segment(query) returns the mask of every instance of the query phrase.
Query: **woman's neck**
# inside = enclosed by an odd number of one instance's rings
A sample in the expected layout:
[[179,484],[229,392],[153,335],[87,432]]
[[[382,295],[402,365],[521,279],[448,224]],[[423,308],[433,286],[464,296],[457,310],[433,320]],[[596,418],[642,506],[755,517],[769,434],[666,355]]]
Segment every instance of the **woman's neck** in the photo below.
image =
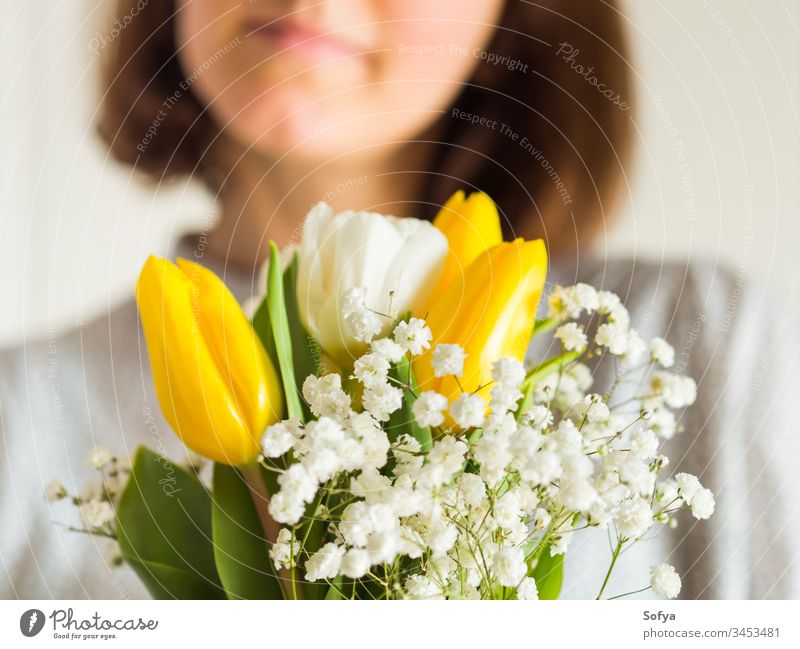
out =
[[266,258],[269,240],[274,240],[280,248],[299,241],[304,217],[314,203],[324,199],[336,212],[345,209],[369,210],[404,216],[412,216],[417,212],[415,203],[427,168],[424,149],[417,145],[391,146],[367,159],[351,159],[341,163],[320,163],[294,164],[284,161],[275,161],[253,154],[231,158],[236,164],[226,165],[230,172],[219,195],[221,206],[220,219],[208,235],[207,253],[230,264],[251,268]]

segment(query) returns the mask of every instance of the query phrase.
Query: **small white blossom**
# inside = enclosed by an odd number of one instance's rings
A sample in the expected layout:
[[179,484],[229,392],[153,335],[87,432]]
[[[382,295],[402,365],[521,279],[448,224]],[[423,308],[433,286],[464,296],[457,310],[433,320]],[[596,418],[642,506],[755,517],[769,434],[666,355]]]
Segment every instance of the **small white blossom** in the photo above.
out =
[[352,311],[344,318],[345,331],[349,335],[356,341],[365,343],[369,342],[376,336],[380,335],[382,328],[382,324],[378,315],[367,309],[363,308]]
[[689,503],[691,508],[692,514],[695,518],[702,520],[707,519],[713,514],[715,507],[715,501],[712,491],[706,488],[701,488],[694,494]]
[[351,402],[350,398],[341,387],[341,378],[339,374],[332,373],[321,377],[309,376],[305,379],[302,388],[303,395],[315,415],[320,416],[327,416],[337,419],[344,419],[349,413]]
[[524,553],[522,549],[517,547],[506,547],[499,549],[495,556],[492,567],[493,572],[499,584],[503,586],[512,587],[516,587],[526,577],[527,571],[527,566],[524,560]]
[[96,446],[89,450],[85,459],[86,465],[96,469],[101,469],[111,462],[112,458],[111,452],[106,448],[102,446]]
[[586,405],[586,414],[585,412],[586,420],[593,423],[607,421],[610,415],[610,411],[607,404],[603,400],[601,395],[594,394],[592,395],[588,395],[584,398],[584,402]]
[[694,498],[695,494],[703,488],[697,477],[691,474],[685,473],[680,473],[674,476],[676,482],[678,486],[678,494],[688,503]]
[[652,429],[636,429],[631,435],[629,445],[632,454],[643,459],[650,459],[656,456],[658,450],[659,442],[658,438]]
[[482,398],[478,395],[463,393],[455,401],[450,404],[449,412],[453,419],[460,427],[464,429],[482,426],[484,419],[484,413],[486,409],[486,405]]
[[554,337],[561,340],[564,348],[568,351],[574,351],[583,352],[587,346],[588,340],[581,326],[574,322],[567,322],[559,327],[555,332]]
[[281,528],[275,542],[270,549],[269,555],[276,566],[286,568],[290,567],[290,563],[292,556],[292,552],[293,534],[291,530],[287,528]]
[[384,383],[365,389],[362,398],[362,403],[364,407],[373,417],[379,421],[388,421],[390,415],[402,406],[403,393],[401,389],[390,385],[388,383]]
[[651,360],[665,368],[671,367],[674,363],[675,353],[674,348],[661,337],[654,337],[649,344],[649,351]]
[[343,556],[341,562],[340,571],[343,576],[353,579],[358,579],[366,575],[370,568],[370,559],[367,551],[359,548],[351,548]]
[[668,564],[658,564],[651,567],[650,574],[651,574],[650,583],[653,592],[657,594],[671,599],[675,598],[679,594],[681,587],[681,580],[674,567]]
[[109,502],[102,500],[91,500],[83,503],[79,507],[79,513],[87,530],[96,530],[102,528],[113,520],[116,515],[112,506]]
[[332,579],[338,574],[345,551],[344,547],[331,542],[324,545],[307,560],[305,565],[306,571],[305,577],[310,581],[316,581],[320,579]]
[[342,298],[343,303],[342,312],[345,316],[354,311],[365,308],[367,293],[366,287],[353,286],[349,288],[343,293]]
[[408,322],[400,322],[395,328],[393,332],[395,341],[405,350],[409,352],[413,355],[418,355],[430,347],[430,342],[432,339],[432,333],[423,320],[416,318],[410,318]]
[[598,327],[595,337],[595,343],[602,347],[606,347],[611,354],[616,355],[623,355],[628,351],[629,339],[627,327],[622,326],[615,323],[604,323]]
[[443,597],[441,590],[436,584],[426,577],[422,575],[415,575],[408,578],[404,585],[406,596],[409,599],[419,600],[442,599]]
[[641,537],[652,525],[652,512],[647,502],[640,498],[623,501],[614,519],[615,526],[620,535],[626,538],[633,539]]
[[66,489],[58,480],[53,480],[47,484],[44,491],[45,499],[49,502],[55,502],[64,498],[68,495]]
[[286,421],[281,421],[266,428],[261,440],[261,447],[263,455],[268,458],[277,458],[283,455],[293,447],[296,440],[292,427]]
[[354,374],[358,381],[368,388],[372,388],[377,386],[386,382],[390,365],[389,361],[383,356],[377,353],[373,352],[364,355],[357,359],[354,364]]
[[433,351],[431,363],[436,377],[454,376],[459,377],[463,376],[464,362],[466,358],[466,354],[463,348],[457,344],[437,344]]
[[421,393],[412,405],[412,412],[418,424],[423,427],[432,426],[439,426],[443,424],[445,420],[443,412],[447,407],[448,403],[446,397],[434,391],[426,391]]
[[343,305],[342,312],[346,333],[359,342],[370,342],[373,338],[381,333],[382,324],[377,314],[367,308],[365,303],[367,290],[363,287],[351,287],[344,292],[343,299]]
[[532,427],[541,430],[549,427],[553,421],[553,414],[545,405],[537,404],[528,409],[526,413]]
[[401,346],[389,338],[381,338],[372,341],[370,345],[372,352],[384,358],[390,363],[398,363],[403,357],[405,352]]
[[305,503],[299,498],[284,491],[281,491],[270,498],[268,509],[271,517],[278,523],[292,525],[296,524],[301,518],[305,510]]
[[643,356],[647,351],[647,345],[637,332],[630,330],[627,335],[626,349],[624,353],[621,357],[624,362],[629,366],[635,365],[640,362]]
[[499,383],[510,388],[519,388],[525,378],[526,374],[523,364],[517,359],[510,357],[503,357],[494,362],[492,369],[492,378]]
[[696,398],[696,383],[692,378],[665,371],[661,371],[655,373],[651,379],[651,388],[655,394],[660,394],[668,406],[672,408],[680,408],[693,404]]
[[517,600],[538,600],[538,591],[536,583],[534,579],[530,577],[526,577],[522,581],[517,589]]
[[478,507],[483,501],[486,496],[486,486],[482,479],[477,475],[469,473],[463,473],[459,478],[457,483],[459,492],[462,496],[466,505],[472,508]]

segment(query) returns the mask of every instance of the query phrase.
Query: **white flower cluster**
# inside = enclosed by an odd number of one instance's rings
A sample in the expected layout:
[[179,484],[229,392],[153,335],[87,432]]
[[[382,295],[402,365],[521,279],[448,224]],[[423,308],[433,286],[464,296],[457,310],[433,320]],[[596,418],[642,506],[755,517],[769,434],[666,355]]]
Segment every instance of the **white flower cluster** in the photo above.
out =
[[[51,481],[45,486],[44,493],[45,499],[50,503],[68,499],[77,509],[81,527],[72,528],[92,535],[116,539],[116,505],[129,479],[130,467],[112,454],[110,450],[102,446],[95,446],[89,450],[84,460],[85,465],[97,471],[97,478],[84,484],[76,494],[72,495],[62,483],[56,480]],[[122,558],[117,544],[115,540],[109,550],[107,560],[110,566],[121,566]]]
[[[675,525],[674,512],[687,507],[698,520],[713,514],[714,496],[693,476],[682,473],[669,480],[658,480],[669,460],[659,452],[662,441],[677,431],[673,409],[689,405],[696,395],[693,380],[666,371],[675,357],[671,347],[659,337],[646,344],[630,327],[628,314],[615,295],[584,285],[557,289],[550,298],[550,316],[563,323],[554,332],[566,352],[587,352],[601,348],[630,365],[642,360],[649,348],[651,376],[634,412],[609,406],[609,396],[588,393],[593,380],[589,368],[573,359],[532,383],[522,363],[512,358],[500,359],[493,365],[490,398],[464,392],[452,400],[431,390],[415,395],[412,385],[401,383],[391,371],[394,363],[420,355],[431,346],[432,333],[421,319],[397,323],[390,337],[379,339],[365,312],[348,303],[349,314],[370,350],[355,362],[353,374],[361,388],[346,391],[338,374],[306,378],[302,392],[316,418],[304,424],[292,419],[268,427],[262,441],[264,467],[278,472],[279,491],[270,500],[269,514],[284,526],[269,554],[280,568],[303,567],[308,581],[346,579],[365,588],[377,588],[389,598],[538,598],[533,569],[544,553],[565,554],[576,530],[586,526],[611,527],[619,548],[643,537],[655,524]],[[455,344],[438,344],[430,354],[435,376],[462,376],[466,351]],[[681,580],[671,567],[661,564],[652,569],[651,588],[668,598],[678,595]],[[408,399],[416,427],[431,430],[432,440],[401,433],[386,424]],[[326,522],[328,535],[316,549],[305,549],[300,531],[308,517]],[[592,340],[578,323],[563,320],[598,313],[602,320]]]

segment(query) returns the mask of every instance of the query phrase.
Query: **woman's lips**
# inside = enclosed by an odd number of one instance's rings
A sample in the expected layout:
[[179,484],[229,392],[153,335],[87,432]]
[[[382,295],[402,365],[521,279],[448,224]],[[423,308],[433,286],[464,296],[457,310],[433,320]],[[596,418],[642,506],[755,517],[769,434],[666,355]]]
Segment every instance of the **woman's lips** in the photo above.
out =
[[269,23],[251,23],[247,32],[249,36],[266,43],[269,47],[282,55],[289,55],[301,57],[312,63],[322,63],[345,58],[352,58],[360,52],[356,48],[344,42],[339,38],[326,32],[299,24],[285,21],[276,21]]

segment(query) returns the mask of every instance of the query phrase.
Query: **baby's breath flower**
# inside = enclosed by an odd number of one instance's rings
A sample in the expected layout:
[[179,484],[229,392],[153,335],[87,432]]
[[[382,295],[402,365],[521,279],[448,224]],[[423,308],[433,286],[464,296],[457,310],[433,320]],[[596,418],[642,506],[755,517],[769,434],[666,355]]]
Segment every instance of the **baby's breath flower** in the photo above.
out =
[[[278,567],[289,568],[292,552],[291,545],[293,541],[293,534],[291,530],[287,528],[282,528],[279,532],[276,540],[269,552],[269,556]],[[298,549],[295,548],[295,555]]]
[[407,579],[404,585],[405,593],[407,599],[421,600],[442,599],[443,595],[440,587],[423,575],[413,575]]
[[584,401],[586,405],[586,414],[585,412],[586,420],[593,423],[607,421],[610,415],[610,411],[607,404],[603,399],[601,395],[595,394],[585,396]]
[[90,449],[85,459],[86,465],[96,469],[101,469],[111,462],[112,458],[111,452],[106,448],[102,446],[96,446]]
[[524,553],[522,549],[517,547],[507,547],[499,549],[495,556],[492,567],[493,573],[500,585],[510,587],[516,587],[526,577],[527,571],[527,566],[524,560]]
[[678,494],[688,503],[694,498],[695,494],[703,488],[697,477],[691,474],[685,473],[680,473],[675,475],[674,479],[678,487]]
[[400,322],[395,328],[393,332],[394,338],[397,344],[403,349],[414,355],[418,355],[430,347],[430,342],[432,339],[432,333],[423,320],[416,318],[410,318],[408,322]]
[[674,363],[675,353],[674,348],[661,337],[653,337],[649,344],[649,351],[651,360],[665,368],[671,367]]
[[655,373],[651,379],[651,388],[653,392],[662,396],[666,404],[672,408],[681,408],[693,404],[696,398],[696,383],[692,378],[666,371],[660,371]]
[[439,426],[443,424],[445,420],[443,412],[447,407],[448,403],[446,397],[434,391],[426,391],[421,393],[412,406],[412,412],[418,424],[423,427],[430,426]]
[[690,504],[692,515],[696,518],[701,520],[709,518],[713,513],[715,509],[715,500],[712,492],[706,488],[700,488],[691,499]]
[[381,356],[391,363],[399,362],[402,358],[405,352],[403,348],[394,341],[389,338],[381,338],[372,341],[370,345],[372,352]]
[[564,348],[568,351],[574,351],[583,352],[588,342],[587,338],[581,326],[574,322],[567,322],[559,327],[555,332],[554,337],[561,340]]
[[261,446],[263,455],[268,458],[276,458],[281,456],[290,450],[293,446],[296,440],[292,430],[285,420],[267,427],[263,435],[261,441]]
[[479,427],[483,424],[486,405],[482,398],[478,395],[464,393],[450,404],[449,412],[455,422],[462,428],[466,429],[468,428]]
[[460,345],[454,344],[437,344],[433,351],[431,363],[434,369],[434,376],[439,377],[452,376],[461,377],[463,374],[464,363],[466,356],[464,349]]
[[370,559],[367,551],[360,548],[351,548],[343,556],[341,562],[340,571],[343,576],[353,579],[358,579],[365,576],[370,568]]
[[44,491],[45,499],[49,502],[55,502],[64,498],[67,496],[67,490],[59,481],[53,480],[47,484]]
[[403,394],[402,390],[387,383],[381,383],[365,389],[362,398],[362,403],[364,407],[373,417],[379,421],[388,421],[390,415],[401,407]]
[[345,548],[335,543],[329,542],[324,545],[307,560],[305,565],[306,569],[306,579],[313,582],[322,579],[332,579],[338,575],[339,571],[345,551]]
[[302,389],[303,394],[313,413],[319,416],[326,416],[342,420],[349,414],[351,400],[341,387],[341,375],[333,373],[320,377],[310,375],[304,381]]
[[522,600],[538,600],[538,591],[536,583],[534,579],[530,577],[525,577],[517,588],[517,599]]
[[637,332],[630,330],[627,335],[627,339],[625,352],[621,356],[622,360],[629,366],[635,365],[640,362],[647,349],[647,345]]
[[553,414],[545,405],[537,404],[529,408],[526,413],[531,426],[541,430],[549,427],[553,421]]
[[387,359],[377,353],[373,352],[364,355],[357,359],[354,364],[354,375],[365,387],[371,388],[386,382],[390,365]]
[[79,513],[87,530],[94,531],[102,528],[113,520],[115,516],[115,512],[111,504],[104,500],[90,500],[79,505]]
[[630,539],[636,539],[642,536],[652,525],[652,512],[647,502],[640,498],[623,501],[614,519],[614,523],[619,534],[623,537]]
[[614,323],[604,323],[598,327],[595,337],[595,343],[602,347],[606,347],[611,354],[618,355],[623,355],[628,351],[629,339],[627,328]]
[[367,309],[363,308],[352,311],[344,317],[344,321],[346,332],[356,341],[365,343],[369,342],[382,331],[382,324],[378,315]]
[[494,362],[492,369],[492,378],[500,384],[510,388],[518,388],[524,380],[526,375],[523,363],[516,359],[511,357],[503,357]]
[[651,567],[650,573],[651,573],[650,585],[654,593],[671,599],[675,598],[679,594],[681,587],[681,580],[674,567],[668,564],[658,564]]

